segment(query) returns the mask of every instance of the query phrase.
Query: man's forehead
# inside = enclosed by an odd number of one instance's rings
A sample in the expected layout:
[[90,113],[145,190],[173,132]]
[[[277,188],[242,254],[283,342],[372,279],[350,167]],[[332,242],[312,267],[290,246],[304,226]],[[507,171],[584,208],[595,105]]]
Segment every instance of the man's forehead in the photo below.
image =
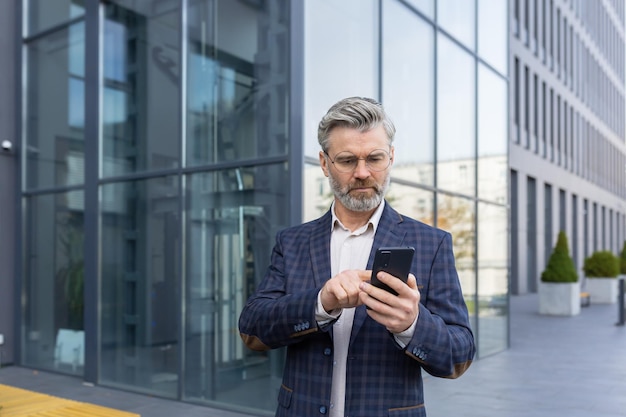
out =
[[386,132],[383,127],[379,125],[371,129],[365,130],[349,127],[343,127],[339,126],[334,128],[329,135],[329,143],[330,145],[342,143],[346,145],[351,144],[358,144],[373,143],[388,144],[389,142]]

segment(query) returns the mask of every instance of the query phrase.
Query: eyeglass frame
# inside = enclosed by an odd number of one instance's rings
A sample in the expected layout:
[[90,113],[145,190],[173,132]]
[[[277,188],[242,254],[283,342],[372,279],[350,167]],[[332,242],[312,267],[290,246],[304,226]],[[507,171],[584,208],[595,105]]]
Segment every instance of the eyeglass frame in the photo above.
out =
[[[344,173],[348,173],[353,172],[358,166],[358,160],[365,160],[365,165],[370,171],[375,172],[382,172],[389,168],[394,158],[391,156],[391,152],[378,148],[380,149],[375,149],[368,153],[367,157],[358,157],[353,153],[349,151],[341,151],[336,154],[334,160],[325,149],[323,152],[328,158],[333,165],[339,172]],[[382,169],[378,170],[374,169],[369,165],[367,160],[371,154],[378,151],[383,151],[388,157],[388,163],[386,167]],[[336,156],[343,153],[347,153],[352,155],[355,157],[356,163],[353,168],[347,171],[344,171],[335,164]]]

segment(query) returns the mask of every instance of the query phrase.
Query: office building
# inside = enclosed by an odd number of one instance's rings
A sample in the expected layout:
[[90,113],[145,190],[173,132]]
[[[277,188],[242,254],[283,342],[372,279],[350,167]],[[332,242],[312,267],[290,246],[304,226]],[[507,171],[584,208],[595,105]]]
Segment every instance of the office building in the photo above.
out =
[[[244,350],[237,331],[238,314],[248,295],[264,275],[277,230],[316,217],[329,208],[331,197],[318,163],[317,123],[330,105],[345,96],[369,96],[381,100],[397,124],[396,153],[388,201],[403,213],[452,232],[458,268],[481,358],[508,347],[509,242],[508,3],[502,0],[105,0],[8,0],[0,4],[0,82],[0,135],[13,146],[0,152],[0,332],[4,337],[2,361],[45,371],[66,373],[95,384],[212,407],[272,415],[282,371],[284,350],[261,353]],[[526,173],[513,167],[519,180]]]
[[555,245],[558,231],[565,231],[570,251],[584,289],[583,262],[593,251],[608,250],[619,255],[626,237],[626,179],[624,39],[624,2],[619,0],[601,1],[567,0],[516,0],[511,2],[509,134],[510,138],[511,270],[511,290],[513,294],[538,291],[539,278]]

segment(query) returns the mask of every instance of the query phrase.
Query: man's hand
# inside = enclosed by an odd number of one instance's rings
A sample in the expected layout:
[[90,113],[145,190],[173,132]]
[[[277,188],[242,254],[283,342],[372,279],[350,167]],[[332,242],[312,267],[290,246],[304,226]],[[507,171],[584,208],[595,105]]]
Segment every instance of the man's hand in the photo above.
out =
[[355,307],[362,304],[359,296],[361,283],[370,279],[371,275],[371,271],[359,270],[346,270],[329,279],[322,288],[320,292],[320,299],[326,312],[330,312],[334,310],[345,308]]
[[399,279],[385,272],[379,272],[377,277],[381,282],[386,284],[398,293],[397,296],[374,286],[365,281],[360,284],[361,293],[359,297],[361,304],[365,304],[369,308],[367,311],[370,317],[387,328],[392,333],[400,333],[410,327],[419,315],[419,308],[420,294],[417,286],[416,279],[414,275],[410,273],[406,284]]

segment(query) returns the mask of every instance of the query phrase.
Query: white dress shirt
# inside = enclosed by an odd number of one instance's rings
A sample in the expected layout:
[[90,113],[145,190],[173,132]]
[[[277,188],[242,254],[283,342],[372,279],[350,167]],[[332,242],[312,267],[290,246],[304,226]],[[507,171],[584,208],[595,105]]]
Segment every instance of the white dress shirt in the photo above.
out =
[[[366,224],[360,228],[352,232],[344,226],[335,215],[334,204],[331,208],[332,215],[331,238],[331,277],[345,270],[356,269],[362,270],[366,269],[374,238],[385,204],[384,199]],[[332,320],[337,319],[333,326],[333,369],[329,417],[344,417],[346,377],[346,367],[349,344],[354,316],[355,308],[338,309],[327,314],[322,305],[319,293],[316,308],[316,320],[320,326]],[[408,329],[398,334],[394,334],[396,341],[403,347],[408,344],[413,335],[417,320]]]
[[[366,269],[369,256],[372,247],[374,236],[385,204],[384,200],[367,223],[360,228],[352,232],[344,226],[335,215],[334,203],[332,207],[331,258],[331,276],[335,276],[342,271],[353,269]],[[330,417],[344,417],[346,374],[346,364],[355,308],[348,308],[327,314],[322,307],[320,312],[321,302],[318,295],[318,313],[324,313],[319,315],[318,319],[327,320],[339,317],[333,326],[333,349],[334,355],[332,383],[331,392]]]

